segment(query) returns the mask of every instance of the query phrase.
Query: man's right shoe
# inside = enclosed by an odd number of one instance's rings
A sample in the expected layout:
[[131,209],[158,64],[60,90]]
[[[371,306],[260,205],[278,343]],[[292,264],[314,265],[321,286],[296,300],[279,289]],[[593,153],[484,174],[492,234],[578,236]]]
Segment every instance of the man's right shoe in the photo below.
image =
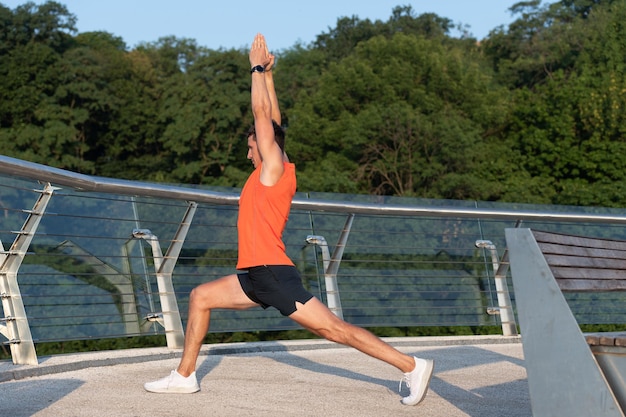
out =
[[188,377],[184,377],[174,370],[168,376],[153,382],[144,383],[144,389],[149,392],[158,393],[194,393],[200,390],[197,380],[195,371]]
[[406,405],[416,405],[422,401],[426,395],[433,372],[434,368],[434,361],[415,358],[416,365],[415,369],[409,373],[405,373],[403,378],[400,383],[404,382],[410,388],[410,395],[406,397],[402,398],[401,402]]

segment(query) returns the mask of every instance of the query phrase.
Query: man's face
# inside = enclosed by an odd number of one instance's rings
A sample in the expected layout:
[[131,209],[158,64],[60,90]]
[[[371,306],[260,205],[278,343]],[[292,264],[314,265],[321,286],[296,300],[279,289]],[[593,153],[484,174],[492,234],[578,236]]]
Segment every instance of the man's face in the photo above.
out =
[[257,166],[261,161],[260,152],[259,154],[257,143],[253,135],[252,135],[248,137],[248,148],[247,159],[251,160],[254,167],[256,168]]

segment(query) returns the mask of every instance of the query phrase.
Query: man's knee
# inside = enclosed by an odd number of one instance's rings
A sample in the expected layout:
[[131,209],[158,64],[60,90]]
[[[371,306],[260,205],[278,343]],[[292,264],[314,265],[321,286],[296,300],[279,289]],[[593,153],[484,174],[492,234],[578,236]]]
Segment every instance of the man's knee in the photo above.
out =
[[202,293],[201,286],[201,285],[194,287],[191,291],[189,297],[192,298],[199,298],[201,291]]
[[200,305],[205,305],[209,303],[208,295],[209,293],[205,285],[199,285],[191,290],[189,297],[189,304]]

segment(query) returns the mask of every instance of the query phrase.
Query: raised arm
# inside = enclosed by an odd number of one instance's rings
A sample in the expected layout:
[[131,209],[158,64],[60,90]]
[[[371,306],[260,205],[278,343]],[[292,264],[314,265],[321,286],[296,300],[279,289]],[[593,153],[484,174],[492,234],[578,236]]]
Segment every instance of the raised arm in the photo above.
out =
[[265,80],[267,89],[269,94],[272,107],[272,119],[279,125],[281,125],[281,117],[279,105],[277,97],[275,90],[273,76],[273,70],[275,63],[275,57],[273,54],[269,54],[270,60],[269,64],[265,68]]
[[[261,175],[261,183],[269,186],[274,185],[282,175],[284,170],[283,159],[283,153],[275,139],[274,130],[272,119],[278,111],[277,101],[271,71],[268,73],[264,68],[270,68],[274,61],[273,57],[269,52],[263,35],[257,34],[251,46],[249,57],[252,70],[251,105],[254,118],[256,137],[256,142],[262,162]],[[276,121],[280,124],[280,115]]]

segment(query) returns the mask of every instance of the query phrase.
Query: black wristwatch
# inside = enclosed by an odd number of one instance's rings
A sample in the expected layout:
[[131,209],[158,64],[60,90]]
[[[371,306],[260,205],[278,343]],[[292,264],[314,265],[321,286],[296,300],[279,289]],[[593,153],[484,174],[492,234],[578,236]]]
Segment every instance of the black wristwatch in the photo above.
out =
[[250,71],[251,74],[255,72],[257,72],[261,73],[265,72],[265,68],[261,65],[257,65],[253,67],[252,67]]

